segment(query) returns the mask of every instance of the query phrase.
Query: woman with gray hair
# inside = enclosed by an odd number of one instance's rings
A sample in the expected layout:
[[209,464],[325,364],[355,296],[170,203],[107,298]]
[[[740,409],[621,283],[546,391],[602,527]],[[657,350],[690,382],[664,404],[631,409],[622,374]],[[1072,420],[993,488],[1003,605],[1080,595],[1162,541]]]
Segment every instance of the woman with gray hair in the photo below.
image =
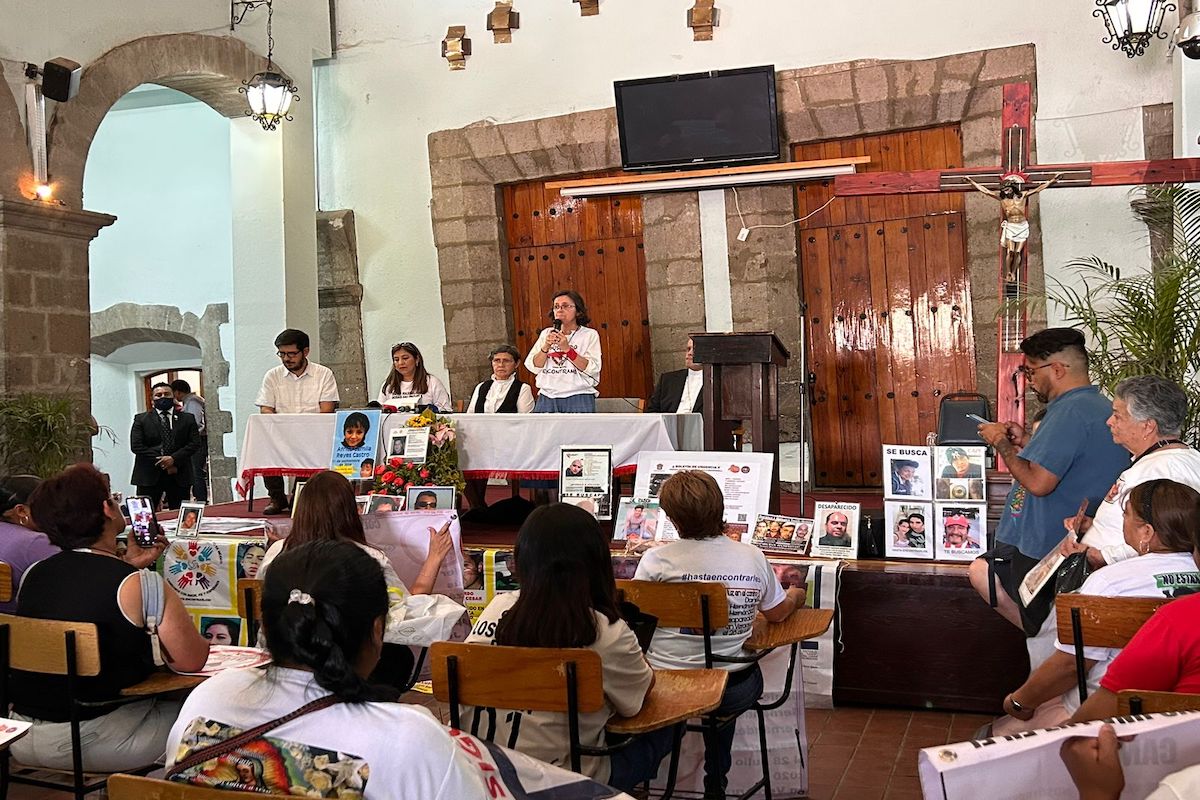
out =
[[[1133,459],[1131,465],[1121,473],[1092,518],[1084,518],[1079,532],[1085,534],[1080,542],[1066,540],[1061,548],[1064,554],[1086,551],[1093,570],[1138,554],[1126,544],[1122,532],[1122,510],[1129,492],[1138,485],[1154,479],[1170,479],[1200,491],[1200,453],[1179,438],[1187,409],[1187,398],[1182,388],[1172,381],[1158,376],[1147,375],[1125,379],[1115,388],[1112,414],[1107,423],[1115,443],[1128,449]],[[1074,518],[1069,518],[1063,522],[1069,532],[1074,528]]]

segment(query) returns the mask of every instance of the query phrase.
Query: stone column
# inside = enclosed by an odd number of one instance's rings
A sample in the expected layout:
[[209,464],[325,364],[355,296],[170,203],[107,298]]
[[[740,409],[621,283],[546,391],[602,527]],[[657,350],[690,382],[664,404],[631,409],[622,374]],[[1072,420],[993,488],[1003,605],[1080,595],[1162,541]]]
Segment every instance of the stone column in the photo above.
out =
[[0,197],[0,309],[4,309],[0,326],[0,392],[45,391],[69,391],[80,396],[85,408],[90,408],[90,308],[88,247],[100,230],[116,221],[114,216],[14,198]]
[[322,364],[332,369],[337,379],[342,407],[358,407],[373,399],[373,392],[367,392],[361,309],[363,289],[360,284],[353,210],[341,210],[317,213],[318,287]]

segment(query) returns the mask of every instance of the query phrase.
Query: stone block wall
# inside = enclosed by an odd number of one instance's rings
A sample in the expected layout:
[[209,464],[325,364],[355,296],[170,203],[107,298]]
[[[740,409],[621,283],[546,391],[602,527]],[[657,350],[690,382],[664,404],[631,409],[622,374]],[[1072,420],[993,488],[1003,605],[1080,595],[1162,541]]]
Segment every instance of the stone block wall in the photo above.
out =
[[652,361],[656,374],[682,368],[688,333],[705,330],[705,310],[701,253],[698,194],[692,192],[648,194],[643,199],[643,234],[651,341]]
[[361,308],[363,290],[360,282],[353,210],[317,212],[317,229],[319,338],[322,363],[333,371],[337,380],[343,407],[359,407],[374,399],[376,393],[367,388]]

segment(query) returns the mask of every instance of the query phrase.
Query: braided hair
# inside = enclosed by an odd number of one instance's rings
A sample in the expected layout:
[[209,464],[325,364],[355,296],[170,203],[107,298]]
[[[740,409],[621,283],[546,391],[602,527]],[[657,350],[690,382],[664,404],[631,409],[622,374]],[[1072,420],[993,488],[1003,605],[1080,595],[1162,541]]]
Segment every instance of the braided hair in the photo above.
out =
[[267,571],[263,586],[262,613],[265,638],[274,662],[281,666],[300,667],[312,671],[317,684],[345,702],[394,701],[398,696],[397,690],[372,684],[355,671],[361,655],[371,644],[375,624],[388,613],[387,589],[380,565],[352,541],[314,541],[284,550]]

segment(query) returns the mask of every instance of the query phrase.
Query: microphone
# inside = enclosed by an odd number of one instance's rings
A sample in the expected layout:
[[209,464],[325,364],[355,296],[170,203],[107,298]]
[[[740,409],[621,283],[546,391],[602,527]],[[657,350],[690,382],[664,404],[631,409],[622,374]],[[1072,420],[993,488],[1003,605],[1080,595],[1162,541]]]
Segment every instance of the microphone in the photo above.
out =
[[555,319],[553,323],[553,327],[556,332],[561,332],[562,326],[562,319]]

